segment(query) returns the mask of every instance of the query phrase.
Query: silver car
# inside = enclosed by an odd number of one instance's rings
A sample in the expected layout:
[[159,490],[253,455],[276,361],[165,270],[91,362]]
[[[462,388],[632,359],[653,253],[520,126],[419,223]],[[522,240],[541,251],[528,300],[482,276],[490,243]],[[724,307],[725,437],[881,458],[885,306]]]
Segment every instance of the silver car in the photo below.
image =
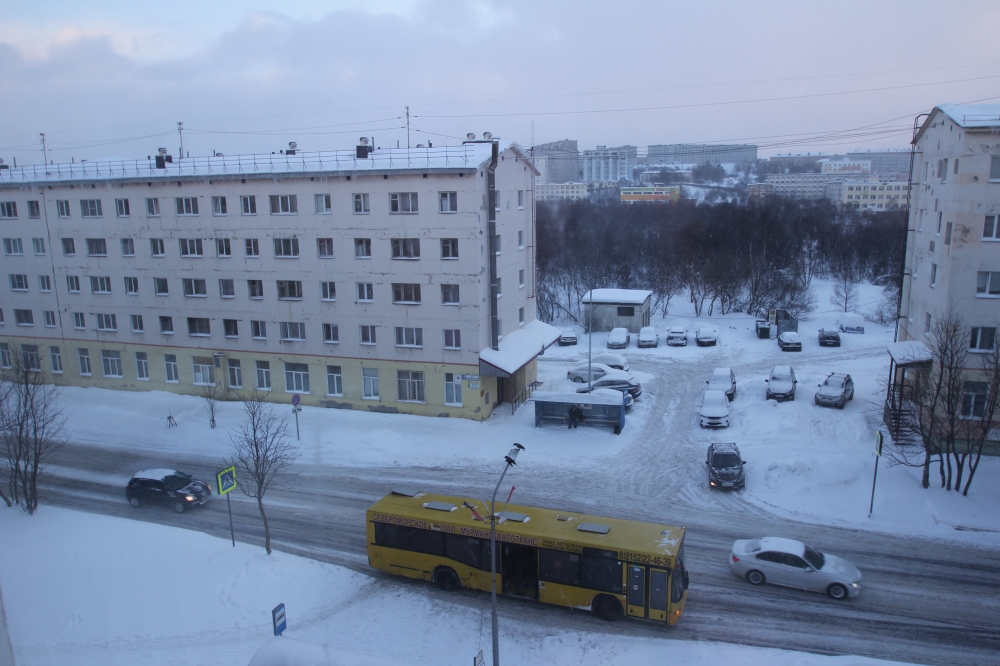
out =
[[620,354],[611,352],[603,352],[605,353],[594,354],[591,360],[595,363],[601,363],[613,369],[628,371],[629,367],[626,357]]
[[[567,378],[578,383],[586,382],[588,379],[588,363],[583,363],[567,371]],[[613,370],[613,368],[598,362],[595,362],[590,365],[590,372],[595,380],[600,378]]]
[[752,539],[735,541],[731,550],[729,565],[733,573],[748,580],[753,586],[768,583],[812,591],[824,592],[837,600],[856,597],[860,592],[861,573],[854,565],[841,558],[820,552],[799,541],[777,537],[764,537]]
[[610,349],[624,349],[629,346],[630,338],[630,334],[627,328],[613,328],[607,339],[607,347]]

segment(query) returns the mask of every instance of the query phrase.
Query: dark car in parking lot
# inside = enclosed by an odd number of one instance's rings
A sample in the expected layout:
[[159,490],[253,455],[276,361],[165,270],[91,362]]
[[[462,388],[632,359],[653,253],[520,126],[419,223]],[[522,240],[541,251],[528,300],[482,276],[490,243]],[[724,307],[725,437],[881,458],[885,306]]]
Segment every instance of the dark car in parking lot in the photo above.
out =
[[194,479],[188,474],[170,469],[151,469],[138,472],[132,478],[126,488],[126,496],[131,506],[137,508],[145,504],[169,506],[177,513],[182,513],[190,507],[203,505],[211,499],[211,488],[206,482]]
[[814,402],[818,406],[834,406],[842,410],[848,401],[853,400],[855,390],[853,380],[849,374],[837,373],[831,373],[822,384],[818,385],[820,390],[815,394]]
[[736,489],[744,489],[746,484],[744,467],[746,463],[742,460],[740,452],[735,443],[713,443],[708,448],[706,464],[709,472],[709,483],[711,488]]
[[820,346],[835,346],[837,347],[841,346],[841,339],[838,331],[829,329],[819,329],[818,341]]

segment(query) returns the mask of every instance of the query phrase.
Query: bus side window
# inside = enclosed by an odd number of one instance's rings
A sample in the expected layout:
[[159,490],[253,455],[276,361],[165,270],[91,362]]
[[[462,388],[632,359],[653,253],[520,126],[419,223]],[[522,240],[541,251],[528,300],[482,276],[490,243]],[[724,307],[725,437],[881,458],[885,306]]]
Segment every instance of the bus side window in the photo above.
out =
[[[484,549],[480,543],[480,539],[473,537],[469,537],[453,534],[445,534],[445,557],[477,569],[481,569],[481,554],[485,552],[488,558],[488,547]],[[487,561],[487,569],[489,564]]]
[[[485,571],[491,571],[490,543],[490,539],[481,539],[481,569]],[[498,540],[495,545],[495,549],[496,555],[495,559],[497,572],[501,572],[502,568],[501,563],[501,551],[502,543]]]
[[615,559],[582,555],[582,586],[586,588],[614,593],[621,593],[622,587],[622,562]]
[[444,534],[441,532],[414,528],[410,528],[410,550],[417,552],[440,556],[444,556]]
[[580,555],[561,551],[542,549],[539,552],[539,580],[575,586],[580,586]]
[[377,546],[392,548],[403,550],[409,550],[408,528],[387,523],[375,522],[375,541]]

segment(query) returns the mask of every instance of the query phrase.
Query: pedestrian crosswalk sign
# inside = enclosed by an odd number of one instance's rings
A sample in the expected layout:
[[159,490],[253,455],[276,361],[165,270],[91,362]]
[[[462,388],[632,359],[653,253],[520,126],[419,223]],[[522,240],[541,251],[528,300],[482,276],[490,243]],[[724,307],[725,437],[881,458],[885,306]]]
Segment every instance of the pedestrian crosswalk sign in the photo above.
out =
[[234,466],[217,473],[217,479],[219,495],[225,495],[229,492],[237,487],[236,476],[236,470]]
[[881,456],[883,447],[883,433],[880,431],[876,431],[876,442],[875,451],[877,456]]

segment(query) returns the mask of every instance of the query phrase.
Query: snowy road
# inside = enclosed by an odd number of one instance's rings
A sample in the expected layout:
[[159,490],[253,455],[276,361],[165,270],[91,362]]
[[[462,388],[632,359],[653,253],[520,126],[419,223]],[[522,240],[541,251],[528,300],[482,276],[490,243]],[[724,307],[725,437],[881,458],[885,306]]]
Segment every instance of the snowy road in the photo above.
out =
[[[761,407],[764,377],[775,359],[738,359],[741,350],[720,347],[689,363],[657,355],[633,360],[633,372],[642,373],[647,417],[642,430],[618,455],[600,468],[531,463],[529,454],[511,474],[519,502],[687,526],[691,590],[685,618],[672,630],[635,621],[609,625],[583,614],[504,599],[501,613],[553,629],[571,628],[600,633],[714,640],[833,654],[853,654],[931,664],[1000,664],[1000,557],[994,549],[874,533],[780,518],[753,498],[753,488],[742,494],[713,493],[706,488],[703,458],[706,442],[733,437],[701,432],[690,416],[713,366],[741,367],[733,433]],[[267,499],[274,541],[280,549],[372,573],[365,558],[364,510],[392,488],[402,486],[482,497],[493,484],[502,466],[429,467],[399,466],[342,467],[323,463],[302,466],[292,487]],[[133,509],[124,502],[124,484],[137,469],[156,466],[177,467],[209,481],[219,466],[217,456],[136,453],[73,444],[62,451],[45,489],[46,501],[73,508],[191,528],[228,538],[226,506],[217,498],[205,508],[178,516],[165,509]],[[839,603],[818,595],[768,586],[760,590],[731,575],[725,562],[733,539],[767,534],[790,535],[855,562],[865,575],[860,598]],[[249,542],[260,542],[262,530],[253,504],[238,493],[232,494],[237,536]],[[828,362],[859,366],[885,352],[871,348],[825,351]],[[564,372],[569,360],[546,359],[552,377]],[[478,593],[457,593],[457,598],[477,607],[483,600]],[[384,578],[383,585],[417,584]],[[834,428],[827,419],[816,427]],[[428,586],[427,595],[444,594]]]

